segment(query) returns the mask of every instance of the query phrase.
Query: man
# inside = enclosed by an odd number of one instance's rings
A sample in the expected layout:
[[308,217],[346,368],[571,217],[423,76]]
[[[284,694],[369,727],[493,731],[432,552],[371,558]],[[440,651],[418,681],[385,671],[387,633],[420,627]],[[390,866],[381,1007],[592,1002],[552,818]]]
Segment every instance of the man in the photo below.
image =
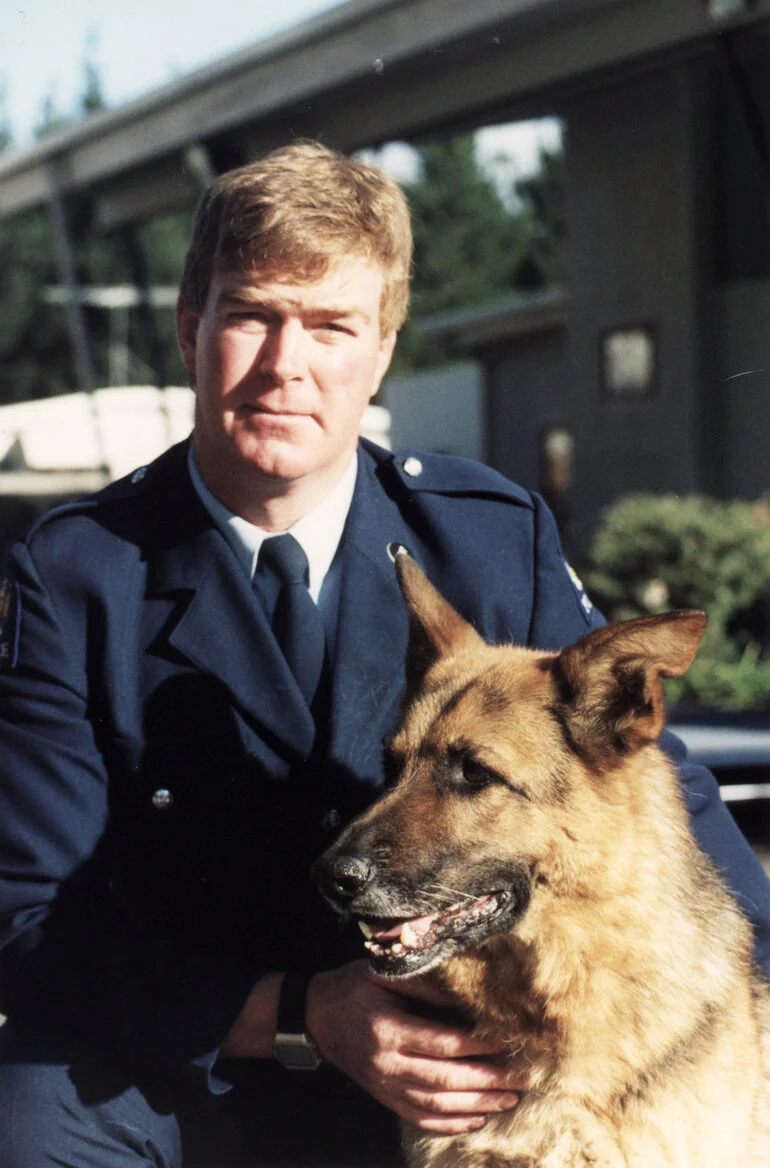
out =
[[[10,1016],[0,1048],[0,1163],[6,1168],[46,1165],[315,1164],[395,1164],[395,1113],[439,1134],[482,1126],[488,1113],[515,1106],[522,1084],[510,1081],[495,1051],[474,1038],[429,985],[388,986],[369,976],[358,939],[327,912],[307,873],[339,827],[372,799],[384,778],[384,747],[399,712],[407,624],[392,565],[396,546],[406,545],[446,596],[488,638],[556,648],[575,640],[598,621],[565,567],[552,519],[540,501],[483,466],[415,453],[394,457],[357,439],[362,414],[387,370],[407,305],[411,246],[408,211],[397,186],[375,169],[304,142],[218,179],[199,207],[180,293],[177,335],[197,398],[193,439],[98,495],[44,517],[12,550],[5,594],[12,599],[2,633],[5,669],[0,685],[3,748],[0,764],[0,1007]],[[711,776],[691,766],[682,770],[699,836],[755,917],[760,945],[769,945],[770,899],[764,876],[720,803]],[[301,653],[291,638],[302,621]]]

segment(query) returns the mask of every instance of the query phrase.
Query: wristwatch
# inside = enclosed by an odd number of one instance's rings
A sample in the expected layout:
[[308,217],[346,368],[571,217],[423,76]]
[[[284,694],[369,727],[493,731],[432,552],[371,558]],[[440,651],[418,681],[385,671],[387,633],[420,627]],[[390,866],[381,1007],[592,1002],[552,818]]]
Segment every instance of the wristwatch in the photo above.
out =
[[276,1059],[288,1070],[316,1070],[322,1062],[320,1055],[312,1039],[306,1031],[305,1018],[305,1006],[308,984],[313,974],[290,972],[285,975],[280,992],[276,1032],[274,1040],[274,1052]]

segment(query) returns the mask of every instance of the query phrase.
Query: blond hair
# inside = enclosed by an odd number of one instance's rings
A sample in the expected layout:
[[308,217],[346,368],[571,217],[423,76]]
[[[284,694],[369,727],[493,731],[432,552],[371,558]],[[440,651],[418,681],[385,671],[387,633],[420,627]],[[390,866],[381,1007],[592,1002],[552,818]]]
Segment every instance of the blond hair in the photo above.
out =
[[300,141],[270,153],[261,160],[222,174],[205,193],[196,212],[180,290],[185,303],[194,313],[202,313],[214,271],[222,269],[249,272],[288,273],[297,283],[322,279],[334,262],[352,254],[377,264],[383,272],[384,282],[380,308],[382,336],[400,328],[407,315],[412,253],[412,235],[408,204],[399,186],[380,169],[342,155],[316,142]]

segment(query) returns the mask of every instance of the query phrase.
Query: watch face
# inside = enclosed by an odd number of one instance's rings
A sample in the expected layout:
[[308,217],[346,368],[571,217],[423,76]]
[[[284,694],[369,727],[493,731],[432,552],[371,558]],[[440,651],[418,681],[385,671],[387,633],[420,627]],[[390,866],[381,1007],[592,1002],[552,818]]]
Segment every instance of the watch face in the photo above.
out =
[[276,1035],[274,1045],[275,1058],[286,1068],[293,1070],[313,1070],[317,1069],[321,1061],[312,1043],[302,1034],[288,1034],[282,1033]]

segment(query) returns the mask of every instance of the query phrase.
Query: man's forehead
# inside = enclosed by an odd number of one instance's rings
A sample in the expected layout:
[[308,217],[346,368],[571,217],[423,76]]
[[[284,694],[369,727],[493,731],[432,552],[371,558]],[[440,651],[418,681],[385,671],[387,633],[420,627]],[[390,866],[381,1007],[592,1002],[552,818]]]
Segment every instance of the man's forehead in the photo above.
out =
[[324,269],[308,274],[272,266],[264,269],[252,269],[218,268],[213,275],[219,297],[235,296],[253,298],[268,295],[299,304],[316,297],[326,299],[330,296],[352,301],[368,294],[379,297],[385,275],[377,263],[364,257],[352,256],[330,261]]

